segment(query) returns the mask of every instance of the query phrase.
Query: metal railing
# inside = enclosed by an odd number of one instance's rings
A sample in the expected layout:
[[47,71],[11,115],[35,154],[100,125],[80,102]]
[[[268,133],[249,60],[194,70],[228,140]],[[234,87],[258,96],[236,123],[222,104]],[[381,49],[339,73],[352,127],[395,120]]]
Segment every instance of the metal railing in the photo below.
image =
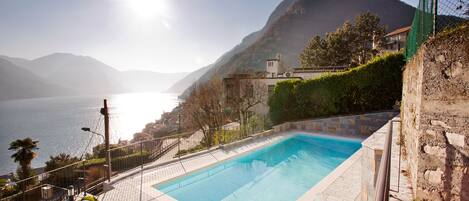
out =
[[[23,180],[15,181],[9,185],[16,190],[1,198],[0,196],[0,201],[14,201],[18,200],[25,201],[30,201],[43,200],[41,193],[42,188],[47,186],[52,188],[52,195],[46,200],[66,200],[70,189],[73,189],[73,194],[77,195],[81,193],[90,193],[95,195],[101,193],[103,189],[103,185],[109,174],[112,180],[119,179],[120,176],[142,174],[144,169],[154,167],[175,161],[180,160],[182,156],[202,151],[247,138],[252,134],[266,130],[265,125],[249,126],[242,128],[238,125],[229,124],[217,129],[208,130],[205,134],[200,130],[195,132],[173,135],[152,139],[135,142],[112,148],[106,151],[103,145],[99,145],[87,159],[70,164]],[[107,166],[105,158],[108,151],[110,155],[110,168]]]
[[44,191],[43,187],[48,187],[48,195],[46,196],[47,200],[64,200],[69,195],[69,191],[73,189],[73,194],[76,195],[83,192],[91,192],[95,191],[99,183],[105,180],[105,171],[103,167],[93,166],[90,160],[82,160],[65,166],[24,179],[12,182],[7,187],[11,190],[7,195],[0,199],[1,201],[26,200],[40,200],[43,196],[41,191]]
[[407,60],[410,60],[424,42],[430,37],[446,29],[454,27],[468,20],[469,20],[469,0],[419,0],[419,3],[414,15],[411,30],[407,38],[405,55]]
[[394,120],[394,119],[389,121],[389,130],[388,134],[385,139],[383,153],[381,159],[378,173],[377,178],[375,193],[375,201],[389,201],[390,182],[391,160],[392,145],[393,123],[396,122],[401,122],[401,120]]

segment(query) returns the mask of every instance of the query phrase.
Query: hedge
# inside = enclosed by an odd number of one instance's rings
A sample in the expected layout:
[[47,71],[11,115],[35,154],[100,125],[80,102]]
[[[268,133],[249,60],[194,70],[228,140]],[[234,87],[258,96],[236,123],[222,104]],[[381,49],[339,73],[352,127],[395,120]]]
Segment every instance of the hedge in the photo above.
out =
[[273,93],[269,98],[269,115],[274,124],[278,124],[284,122],[304,119],[342,114],[349,114],[391,109],[401,98],[402,88],[402,69],[405,64],[403,53],[394,53],[375,58],[366,64],[356,67],[345,72],[327,74],[315,79],[305,80],[290,80],[277,83]]
[[[111,159],[111,166],[113,171],[120,171],[130,169],[141,165],[143,159],[144,163],[148,162],[150,154],[150,152],[146,151],[141,152],[143,153],[137,152],[136,152],[132,154]],[[94,159],[90,159],[85,162],[86,168],[88,168],[92,166],[97,166],[104,165],[106,161],[105,162],[105,158],[96,158]],[[80,166],[79,164],[78,168],[82,168],[81,164]]]

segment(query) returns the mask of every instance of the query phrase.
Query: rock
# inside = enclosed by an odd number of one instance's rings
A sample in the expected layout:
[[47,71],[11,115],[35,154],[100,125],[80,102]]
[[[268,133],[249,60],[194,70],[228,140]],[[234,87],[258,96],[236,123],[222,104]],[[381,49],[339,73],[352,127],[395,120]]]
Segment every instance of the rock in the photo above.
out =
[[425,145],[424,148],[424,152],[428,154],[440,157],[445,157],[446,155],[445,149],[438,146]]
[[444,62],[445,60],[445,59],[444,55],[440,55],[436,57],[435,60],[439,62]]
[[438,169],[434,170],[426,170],[424,174],[424,178],[430,182],[432,184],[441,184],[442,180],[442,178],[441,178],[443,173],[439,167]]
[[463,147],[465,144],[465,139],[464,135],[459,134],[455,133],[446,132],[445,135],[448,140],[448,141],[451,145],[456,146]]
[[450,129],[451,127],[446,124],[445,122],[437,120],[431,120],[431,125],[440,126],[444,128]]
[[427,130],[425,131],[427,135],[428,134],[434,137],[436,136],[436,132],[433,130]]
[[460,62],[458,61],[453,64],[451,76],[454,77],[455,77],[463,73],[463,64]]

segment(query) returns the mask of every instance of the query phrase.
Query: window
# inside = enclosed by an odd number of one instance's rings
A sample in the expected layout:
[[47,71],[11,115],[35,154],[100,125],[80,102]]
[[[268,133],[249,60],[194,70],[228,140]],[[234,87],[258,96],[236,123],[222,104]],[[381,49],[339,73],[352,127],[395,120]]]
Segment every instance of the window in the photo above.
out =
[[268,85],[268,95],[269,97],[273,94],[275,85]]
[[249,84],[251,85],[247,85],[246,88],[246,96],[250,98],[252,98],[254,95],[254,89],[253,85]]

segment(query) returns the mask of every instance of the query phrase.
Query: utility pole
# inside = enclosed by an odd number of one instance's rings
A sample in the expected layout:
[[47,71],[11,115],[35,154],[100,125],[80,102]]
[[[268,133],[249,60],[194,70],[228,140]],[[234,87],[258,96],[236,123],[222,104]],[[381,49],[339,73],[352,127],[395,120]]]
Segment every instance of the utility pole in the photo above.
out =
[[101,108],[100,112],[104,117],[104,126],[105,144],[106,155],[107,173],[107,178],[110,183],[111,174],[112,172],[111,165],[110,147],[109,126],[109,114],[107,105],[107,101],[108,100],[104,99],[104,106],[105,107]]

